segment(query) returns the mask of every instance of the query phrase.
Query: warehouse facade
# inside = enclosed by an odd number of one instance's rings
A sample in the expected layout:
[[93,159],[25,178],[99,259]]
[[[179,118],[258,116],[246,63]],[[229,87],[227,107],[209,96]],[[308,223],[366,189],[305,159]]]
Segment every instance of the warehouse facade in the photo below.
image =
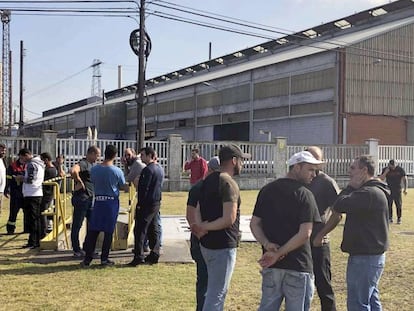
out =
[[[159,139],[172,134],[179,134],[188,141],[234,140],[239,141],[266,141],[278,136],[286,137],[291,144],[360,144],[372,137],[380,139],[380,144],[413,144],[414,94],[414,2],[410,0],[401,0],[368,10],[247,49],[239,51],[151,79],[146,82],[147,100],[144,110],[147,138],[155,137]],[[85,138],[88,126],[97,127],[100,138],[135,139],[137,125],[137,115],[135,97],[136,85],[131,85],[105,94],[105,101],[99,98],[73,108],[73,104],[65,111],[48,111],[39,119],[30,121],[25,127],[25,135],[34,135],[42,129],[52,129],[58,131],[60,137]]]

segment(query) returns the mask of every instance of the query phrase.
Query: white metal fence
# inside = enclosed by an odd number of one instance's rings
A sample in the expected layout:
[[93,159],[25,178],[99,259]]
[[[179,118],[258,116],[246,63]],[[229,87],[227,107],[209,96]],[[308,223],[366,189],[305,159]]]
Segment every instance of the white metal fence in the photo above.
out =
[[24,138],[4,136],[0,136],[0,142],[4,143],[5,144],[7,149],[7,153],[6,154],[13,159],[13,158],[17,157],[18,153],[20,149],[25,148],[29,149],[33,154],[40,154],[41,152],[41,138],[28,137]]
[[[113,163],[117,166],[122,167],[121,159],[126,148],[132,148],[137,151],[137,142],[134,140],[104,140],[100,139],[94,140],[68,138],[70,139],[64,139],[58,138],[56,145],[56,156],[61,154],[65,156],[65,164],[69,169],[81,159],[86,156],[87,150],[90,146],[95,145],[101,150],[101,157],[103,160],[103,153],[107,145],[114,145],[118,150],[118,155]],[[162,165],[167,175],[168,142],[164,141],[144,141],[145,146],[152,146],[157,153],[160,165]]]
[[[323,150],[325,164],[323,170],[329,175],[333,177],[346,176],[348,175],[348,171],[351,164],[356,157],[363,154],[368,154],[369,150],[368,145],[322,145],[318,146]],[[295,153],[306,149],[309,146],[301,145],[297,145],[293,146],[288,146],[288,158],[292,156]]]
[[407,146],[385,145],[380,145],[378,150],[379,154],[378,156],[379,160],[378,163],[378,173],[381,173],[383,167],[388,165],[389,160],[394,159],[397,165],[401,166],[405,171],[407,175],[414,175],[414,146]]

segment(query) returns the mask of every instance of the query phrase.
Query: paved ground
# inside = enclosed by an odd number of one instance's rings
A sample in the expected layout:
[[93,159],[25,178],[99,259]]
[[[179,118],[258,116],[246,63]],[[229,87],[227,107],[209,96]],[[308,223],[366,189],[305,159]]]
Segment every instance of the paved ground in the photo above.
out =
[[[184,216],[162,216],[162,222],[163,234],[162,251],[160,259],[160,262],[179,263],[193,263],[189,249],[189,243],[190,233],[188,224]],[[65,261],[81,261],[73,257],[72,251],[65,249],[64,237],[62,235],[60,244],[62,250],[54,251],[42,250],[33,256],[30,261],[43,264]],[[128,249],[122,250],[111,251],[110,256],[117,264],[124,264],[129,262],[133,257],[132,251],[133,243],[133,234],[130,234],[128,241]],[[250,221],[250,216],[241,216],[240,225],[240,229],[242,232],[242,241],[255,241],[250,231],[249,225]],[[84,236],[85,232],[81,232],[81,240]],[[70,231],[68,231],[68,237],[70,237]],[[95,261],[99,262],[99,259]]]

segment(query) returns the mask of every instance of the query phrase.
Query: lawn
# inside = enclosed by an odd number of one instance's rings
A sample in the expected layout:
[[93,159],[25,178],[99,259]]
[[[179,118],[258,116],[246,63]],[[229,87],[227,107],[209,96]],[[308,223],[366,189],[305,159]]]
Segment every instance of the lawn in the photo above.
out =
[[[195,310],[194,290],[195,278],[195,266],[191,264],[162,264],[132,268],[119,265],[105,269],[97,268],[82,270],[77,262],[60,262],[52,264],[34,264],[28,259],[37,252],[20,249],[26,241],[27,235],[23,234],[8,236],[4,234],[8,213],[7,208],[3,208],[3,212],[0,218],[0,287],[1,299],[0,310],[137,310],[142,311],[163,310]],[[390,232],[391,247],[387,255],[386,268],[380,284],[381,296],[384,310],[413,311],[412,301],[414,296],[411,290],[414,286],[414,190],[410,189],[409,194],[404,198],[403,225],[392,224]],[[260,247],[255,243],[243,243],[238,251],[237,263],[226,302],[225,310],[256,310],[260,299],[261,279],[256,261],[260,255]],[[337,298],[338,310],[346,310],[345,304],[346,298],[345,271],[347,255],[342,253],[339,248],[343,226],[339,226],[331,235],[333,282]],[[162,208],[162,215],[184,215],[187,194],[183,192],[164,193]],[[250,215],[256,198],[257,191],[242,191],[242,214]],[[320,310],[317,296],[314,297],[312,310]],[[22,231],[20,213],[18,232]],[[9,207],[6,199],[2,206]]]

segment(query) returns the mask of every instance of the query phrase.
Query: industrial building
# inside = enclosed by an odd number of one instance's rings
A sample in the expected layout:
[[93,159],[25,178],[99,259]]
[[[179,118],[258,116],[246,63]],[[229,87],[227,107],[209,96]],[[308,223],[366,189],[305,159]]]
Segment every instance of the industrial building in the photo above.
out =
[[[150,79],[146,81],[147,102],[144,108],[146,132],[146,137],[161,139],[169,134],[179,134],[187,141],[235,140],[240,141],[266,141],[278,136],[287,137],[289,144],[360,144],[370,137],[378,138],[382,144],[414,145],[414,2],[410,0],[400,0],[377,7],[249,48],[213,59]],[[25,135],[36,136],[43,129],[57,130],[59,137],[85,138],[88,126],[97,127],[100,138],[136,139],[137,115],[135,97],[136,85],[131,85],[106,93],[104,99],[98,97],[84,100],[44,112],[41,118],[27,122],[24,129]]]

